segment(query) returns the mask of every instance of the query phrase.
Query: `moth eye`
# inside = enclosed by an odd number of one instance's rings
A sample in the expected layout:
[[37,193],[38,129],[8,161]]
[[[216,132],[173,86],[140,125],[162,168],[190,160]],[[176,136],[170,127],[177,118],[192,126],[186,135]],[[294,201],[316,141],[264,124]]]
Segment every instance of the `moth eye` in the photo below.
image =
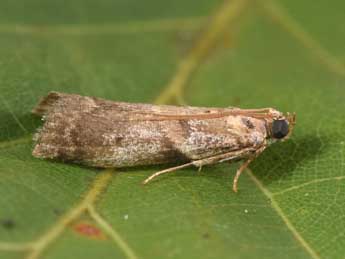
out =
[[279,139],[283,138],[288,135],[289,131],[289,125],[287,121],[285,120],[274,120],[272,126],[272,134],[273,138]]

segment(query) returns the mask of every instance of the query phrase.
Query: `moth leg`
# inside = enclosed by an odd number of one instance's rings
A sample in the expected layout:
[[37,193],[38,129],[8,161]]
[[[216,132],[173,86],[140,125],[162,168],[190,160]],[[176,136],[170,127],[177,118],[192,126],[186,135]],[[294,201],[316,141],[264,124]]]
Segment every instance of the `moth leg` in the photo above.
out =
[[[228,155],[227,154],[223,154],[221,155],[212,157],[193,161],[179,166],[168,168],[157,172],[153,174],[147,178],[143,181],[143,184],[146,184],[154,178],[160,175],[175,171],[180,169],[194,165],[194,166],[199,168],[198,169],[200,172],[203,166],[204,165],[213,164],[220,161],[220,159],[223,159],[228,157]],[[232,151],[231,154],[233,153]]]
[[[186,167],[192,166],[192,165],[199,168],[200,171],[202,167],[202,166],[207,165],[214,164],[220,162],[229,161],[237,158],[242,154],[253,151],[252,147],[249,148],[237,151],[233,151],[231,152],[218,155],[212,157],[204,158],[199,160],[195,160],[191,162],[178,166],[165,169],[157,172],[153,174],[147,178],[143,181],[143,184],[146,184],[154,178],[160,175],[175,171]],[[256,151],[253,157],[254,160],[254,158],[257,151]]]
[[171,172],[193,165],[193,162],[189,162],[191,163],[188,163],[178,166],[165,169],[157,172],[153,174],[147,178],[143,181],[143,184],[146,184],[154,178],[160,175]]
[[251,157],[247,159],[241,166],[237,171],[233,181],[233,190],[236,194],[238,191],[238,182],[239,178],[242,173],[254,159],[256,157]]
[[249,157],[241,166],[237,171],[233,181],[233,190],[236,194],[238,190],[238,182],[239,178],[242,173],[248,166],[259,154],[263,152],[266,147],[266,145],[263,146],[255,152],[255,154]]

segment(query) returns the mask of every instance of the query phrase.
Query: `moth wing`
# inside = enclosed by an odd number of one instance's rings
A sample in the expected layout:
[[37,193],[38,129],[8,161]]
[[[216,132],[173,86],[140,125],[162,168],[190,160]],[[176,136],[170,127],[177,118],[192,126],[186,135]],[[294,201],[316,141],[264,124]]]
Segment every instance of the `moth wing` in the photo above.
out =
[[202,112],[211,111],[211,114],[222,114],[230,109],[205,108],[166,106],[159,106],[147,104],[134,104],[108,101],[96,98],[52,92],[40,102],[33,112],[36,114],[45,116],[45,122],[43,126],[35,136],[36,144],[33,153],[36,157],[59,159],[65,161],[71,161],[99,167],[117,167],[166,163],[178,160],[184,161],[197,160],[249,147],[255,147],[263,143],[265,130],[264,121],[250,117],[251,123],[247,122],[248,116],[236,116],[225,119],[215,119],[210,123],[199,118]]
[[47,114],[53,109],[63,109],[67,106],[71,109],[79,109],[86,112],[93,110],[92,111],[95,116],[105,116],[112,119],[114,121],[151,121],[174,120],[182,120],[205,119],[219,118],[232,115],[240,115],[258,118],[264,118],[270,115],[271,108],[257,109],[242,109],[233,107],[229,108],[217,108],[203,107],[183,106],[161,105],[157,105],[138,103],[115,102],[93,97],[87,97],[78,95],[55,92],[50,92],[46,97],[42,98],[38,105],[32,110],[33,113],[41,116]]

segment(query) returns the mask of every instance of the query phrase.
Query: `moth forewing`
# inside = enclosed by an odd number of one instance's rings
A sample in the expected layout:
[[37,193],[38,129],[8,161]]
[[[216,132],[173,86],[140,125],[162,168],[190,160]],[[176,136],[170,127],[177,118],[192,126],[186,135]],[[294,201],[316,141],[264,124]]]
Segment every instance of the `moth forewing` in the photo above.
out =
[[[245,110],[237,108],[218,108],[139,104],[120,102],[114,102],[92,97],[52,92],[40,102],[33,112],[44,117],[44,125],[37,133],[35,138],[36,144],[32,154],[36,157],[54,159],[73,162],[96,167],[128,167],[142,165],[151,165],[169,163],[175,163],[180,165],[157,173],[147,179],[146,183],[158,175],[193,165],[200,168],[205,165],[240,159],[247,159],[246,165],[267,146],[267,139],[285,134],[286,125],[282,122],[285,118],[283,114],[271,108]],[[236,173],[233,190],[237,190],[237,179],[245,167]]]

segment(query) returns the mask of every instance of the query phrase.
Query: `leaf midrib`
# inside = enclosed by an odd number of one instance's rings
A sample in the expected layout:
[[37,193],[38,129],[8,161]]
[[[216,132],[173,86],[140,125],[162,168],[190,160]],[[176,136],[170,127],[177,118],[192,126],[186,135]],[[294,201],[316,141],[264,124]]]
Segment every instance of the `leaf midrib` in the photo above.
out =
[[[274,4],[273,13],[272,12],[272,8],[268,8],[267,16],[274,15],[282,20],[279,20],[279,25],[288,28],[287,32],[289,33],[307,49],[317,56],[322,63],[328,67],[331,71],[341,75],[344,75],[345,70],[343,64],[331,55],[307,34],[294,20],[285,13],[281,13],[279,7],[277,10],[277,4]],[[285,215],[274,199],[273,194],[265,188],[259,180],[254,176],[252,172],[248,172],[250,177],[264,195],[272,201],[272,207],[283,221],[296,239],[312,258],[319,258],[318,254],[316,253],[302,237]],[[197,64],[193,69],[189,68],[186,78],[182,80],[182,83],[178,84],[174,83],[181,72],[178,70],[174,77],[161,93],[160,97],[157,98],[159,103],[165,102],[174,99],[178,99],[182,98],[183,90],[185,89],[188,79],[190,79],[190,75],[202,62],[202,58],[197,58]],[[26,135],[14,140],[0,142],[0,148],[5,148],[12,146],[19,145],[30,141],[31,137],[30,135]],[[268,2],[265,7],[268,6],[274,2]],[[3,27],[0,24],[0,34]],[[178,25],[176,29],[181,29]],[[196,57],[189,56],[190,59]],[[291,21],[293,22],[293,26],[291,26]],[[137,32],[135,29],[133,33]],[[94,30],[97,30],[96,26]]]

